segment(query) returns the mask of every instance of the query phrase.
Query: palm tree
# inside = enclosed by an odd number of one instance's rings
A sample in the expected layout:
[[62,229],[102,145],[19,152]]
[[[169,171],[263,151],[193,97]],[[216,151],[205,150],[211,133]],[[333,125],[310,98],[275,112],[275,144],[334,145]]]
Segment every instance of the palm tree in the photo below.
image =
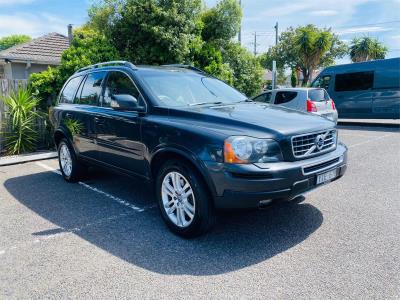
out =
[[364,37],[360,38],[354,38],[350,46],[350,57],[353,62],[360,62],[378,59],[384,59],[388,49],[383,45],[376,39],[368,37]]
[[301,67],[301,70],[303,74],[303,85],[307,84],[313,71],[317,68],[320,63],[323,56],[331,47],[333,42],[334,37],[330,30],[321,30],[312,25],[306,25],[308,26],[297,28],[294,43],[295,47],[297,51]]

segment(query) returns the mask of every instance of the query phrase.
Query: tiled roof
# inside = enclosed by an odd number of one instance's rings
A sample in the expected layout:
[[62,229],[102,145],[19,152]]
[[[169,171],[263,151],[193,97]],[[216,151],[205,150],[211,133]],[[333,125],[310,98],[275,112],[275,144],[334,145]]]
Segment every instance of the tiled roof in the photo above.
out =
[[0,59],[4,59],[35,62],[35,63],[56,64],[60,64],[62,52],[66,50],[69,46],[69,41],[67,37],[63,35],[54,32],[32,40],[26,43],[18,45],[2,51],[0,51]]

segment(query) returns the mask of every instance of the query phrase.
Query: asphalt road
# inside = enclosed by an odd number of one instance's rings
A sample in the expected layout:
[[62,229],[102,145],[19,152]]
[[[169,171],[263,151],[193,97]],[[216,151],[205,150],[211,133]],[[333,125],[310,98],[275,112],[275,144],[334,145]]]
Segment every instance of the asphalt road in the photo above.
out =
[[214,230],[206,236],[192,240],[184,240],[171,234],[163,224],[147,186],[142,182],[97,170],[92,172],[89,179],[79,184],[67,184],[55,171],[58,167],[55,159],[0,168],[0,299],[37,298],[217,298],[365,299],[400,299],[400,131],[393,129],[342,127],[339,134],[341,140],[349,146],[349,165],[345,177],[307,195],[304,202],[281,204],[263,210],[221,214]]

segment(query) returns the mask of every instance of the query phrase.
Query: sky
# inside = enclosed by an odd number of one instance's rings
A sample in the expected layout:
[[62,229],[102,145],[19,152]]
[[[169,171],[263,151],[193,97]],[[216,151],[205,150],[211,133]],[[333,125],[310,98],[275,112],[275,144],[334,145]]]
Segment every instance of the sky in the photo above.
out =
[[[254,33],[257,32],[257,52],[262,53],[275,43],[274,25],[278,22],[280,32],[291,26],[295,27],[301,25],[312,23],[320,27],[330,27],[344,42],[349,42],[353,37],[364,36],[375,37],[389,48],[388,57],[400,57],[400,0],[303,0],[299,1],[287,0],[241,0],[244,14],[242,25],[242,44],[254,51]],[[35,37],[54,31],[67,35],[67,24],[81,25],[87,21],[87,9],[94,0],[0,0],[0,37],[12,34],[25,34]],[[214,6],[218,0],[205,0],[206,6]],[[339,62],[349,62],[348,57]]]

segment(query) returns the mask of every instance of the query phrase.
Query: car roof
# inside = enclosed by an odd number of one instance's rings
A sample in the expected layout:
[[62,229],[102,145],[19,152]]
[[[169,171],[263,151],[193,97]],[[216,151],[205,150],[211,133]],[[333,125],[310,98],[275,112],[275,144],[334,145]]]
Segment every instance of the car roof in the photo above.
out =
[[74,73],[72,77],[85,75],[89,73],[101,71],[114,70],[118,69],[123,70],[144,71],[167,72],[174,72],[187,73],[202,74],[206,75],[211,76],[202,70],[192,66],[179,64],[163,65],[154,66],[152,65],[141,65],[137,66],[129,62],[125,61],[116,61],[114,62],[108,62],[87,66],[78,70]]
[[303,91],[319,89],[323,89],[324,88],[314,87],[298,87],[296,88],[287,88],[275,89],[272,91]]

